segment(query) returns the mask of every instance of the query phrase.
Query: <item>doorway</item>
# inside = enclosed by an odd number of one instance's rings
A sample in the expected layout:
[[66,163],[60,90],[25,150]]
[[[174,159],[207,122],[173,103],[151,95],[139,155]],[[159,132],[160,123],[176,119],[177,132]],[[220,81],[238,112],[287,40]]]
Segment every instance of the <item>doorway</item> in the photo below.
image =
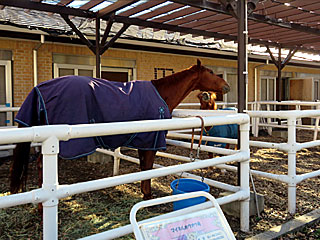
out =
[[[11,69],[11,61],[8,61],[0,60],[0,108],[5,107],[12,107],[12,88]],[[11,112],[0,112],[0,126],[12,126],[13,124],[13,113]]]
[[127,82],[133,80],[133,73],[132,69],[128,68],[118,68],[102,67],[101,74],[101,78],[111,81],[122,82]]

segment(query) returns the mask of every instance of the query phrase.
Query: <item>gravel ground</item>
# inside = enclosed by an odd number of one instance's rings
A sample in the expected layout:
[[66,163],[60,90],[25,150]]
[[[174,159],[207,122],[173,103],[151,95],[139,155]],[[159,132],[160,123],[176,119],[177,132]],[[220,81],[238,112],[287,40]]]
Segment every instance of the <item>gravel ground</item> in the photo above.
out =
[[[61,200],[59,206],[59,239],[74,239],[128,224],[130,219],[128,213],[133,204],[142,200],[139,182],[115,187],[89,193],[81,194]],[[287,186],[279,182],[259,177],[254,177],[255,187],[258,193],[265,195],[265,208],[260,217],[250,217],[250,233],[241,233],[238,218],[227,216],[229,223],[237,238],[242,239],[261,233],[286,222],[293,218],[320,208],[320,177],[313,178],[299,183],[297,191],[297,213],[293,216],[287,213]],[[0,239],[40,239],[42,235],[41,217],[37,212],[37,206],[30,204],[0,210]],[[69,184],[112,176],[112,164],[90,163],[83,159],[77,160],[59,160],[59,184]],[[278,174],[287,174],[287,154],[273,149],[267,149],[251,148],[251,168]],[[320,169],[320,146],[300,151],[297,155],[297,173],[300,174]],[[159,197],[171,194],[170,182],[177,177],[171,176],[156,178],[152,180],[153,197]],[[206,177],[232,184],[237,184],[237,173],[223,172],[219,169],[210,167],[202,172]],[[292,233],[282,237],[281,239],[320,239],[320,223],[301,230],[297,233]],[[0,192],[3,196],[8,194],[8,174],[10,162],[3,160],[0,169]],[[163,212],[172,211],[172,204],[163,205],[146,209],[138,214],[138,219],[148,218]],[[30,175],[27,187],[31,190],[37,188],[37,174],[35,162],[31,162]],[[122,161],[121,166],[121,174],[139,171],[138,165]],[[312,140],[312,133],[299,131],[297,139],[300,142]],[[167,152],[188,156],[190,152],[186,150],[169,146]],[[266,136],[257,138],[250,137],[253,140],[280,142],[286,141],[284,139]],[[177,162],[157,157],[156,163],[166,165],[176,164]],[[211,193],[217,198],[222,190],[211,188]],[[136,156],[136,151],[127,151],[124,153]],[[133,239],[132,234],[119,239]],[[201,153],[200,158],[205,160],[207,153]],[[195,170],[194,173],[201,174],[200,170]]]

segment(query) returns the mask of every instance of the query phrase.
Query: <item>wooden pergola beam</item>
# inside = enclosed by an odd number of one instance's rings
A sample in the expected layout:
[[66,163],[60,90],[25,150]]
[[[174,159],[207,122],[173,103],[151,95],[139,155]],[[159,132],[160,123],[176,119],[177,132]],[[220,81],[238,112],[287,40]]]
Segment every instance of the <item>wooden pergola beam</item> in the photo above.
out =
[[78,8],[81,9],[88,10],[105,1],[103,0],[90,0],[90,1]]
[[120,37],[123,32],[125,32],[130,25],[128,24],[124,24],[121,29],[117,32],[115,36],[113,36],[111,40],[106,43],[100,50],[100,54],[102,55],[109,47],[111,47],[114,42]]
[[46,4],[39,2],[34,2],[27,0],[0,0],[0,5],[2,5],[21,8],[25,9],[42,11],[46,12],[50,12],[59,14],[63,14],[76,16],[88,18],[94,18],[96,14],[92,12],[74,8],[70,8],[62,5],[58,5]]
[[90,50],[95,54],[95,49],[93,45],[84,35],[73,23],[69,18],[69,16],[65,14],[60,14],[61,16],[65,21],[79,37],[82,41],[83,43],[87,45]]
[[[276,26],[301,32],[305,32],[310,34],[319,35],[320,37],[320,29],[312,27],[305,26],[300,24],[284,21],[284,19],[279,19],[264,15],[255,13],[250,13],[252,14],[248,15],[248,20],[251,20],[257,22],[267,23],[267,24]],[[233,14],[226,9],[225,9],[222,4],[219,4],[212,2],[200,0],[171,0],[174,2],[195,7],[206,10],[228,15],[232,15]]]
[[117,11],[122,8],[126,7],[140,0],[120,0],[122,1],[118,1],[109,6],[98,11],[97,16],[101,18],[107,15]]
[[111,28],[113,24],[115,16],[114,12],[110,17],[107,24],[103,37],[101,41],[101,45],[105,45],[107,38],[111,30]]
[[299,47],[295,47],[294,49],[290,49],[290,51],[286,58],[282,61],[281,65],[281,69],[283,69],[290,61],[294,55],[299,49]]
[[267,51],[269,54],[273,63],[275,64],[277,68],[279,67],[278,64],[278,62],[275,58],[269,47],[269,45],[266,45]]
[[74,0],[60,0],[60,1],[57,5],[65,6],[72,2]]

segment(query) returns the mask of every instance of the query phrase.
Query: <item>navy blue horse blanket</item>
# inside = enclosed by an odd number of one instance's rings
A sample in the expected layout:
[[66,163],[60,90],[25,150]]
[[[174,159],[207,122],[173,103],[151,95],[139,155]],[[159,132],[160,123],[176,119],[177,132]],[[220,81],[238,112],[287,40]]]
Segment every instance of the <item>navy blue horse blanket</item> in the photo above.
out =
[[[203,136],[219,137],[224,138],[228,138],[237,139],[238,137],[238,125],[236,124],[228,124],[224,125],[221,125],[213,126],[207,131],[208,130],[203,130]],[[222,148],[226,148],[227,143],[221,143],[209,141],[208,142],[204,142],[202,143],[208,146],[218,147]],[[234,108],[223,108],[225,109],[220,109],[223,110],[237,110]]]
[[[151,82],[149,81],[114,82],[85,76],[65,76],[41,83],[33,88],[22,105],[20,110],[16,116],[15,121],[28,127],[46,124],[76,124],[101,123],[162,119],[172,118],[167,105]],[[141,133],[73,139],[68,141],[60,141],[60,157],[70,159],[81,157],[92,153],[98,148],[114,149],[121,146],[125,146],[143,150],[158,150],[166,148],[166,138],[167,131]],[[40,117],[45,119],[45,123],[40,121]]]

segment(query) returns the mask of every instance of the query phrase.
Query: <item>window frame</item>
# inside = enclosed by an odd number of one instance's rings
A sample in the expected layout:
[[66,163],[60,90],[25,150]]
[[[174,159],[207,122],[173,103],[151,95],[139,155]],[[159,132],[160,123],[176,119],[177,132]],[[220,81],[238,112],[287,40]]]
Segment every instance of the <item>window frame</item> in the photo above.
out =
[[59,69],[62,68],[73,69],[74,71],[74,75],[78,75],[79,70],[92,70],[93,72],[93,77],[96,77],[96,70],[95,66],[88,65],[84,65],[66,64],[54,63],[54,78],[60,77],[59,74]]
[[[259,96],[260,101],[276,101],[276,88],[277,78],[272,76],[260,76],[260,92]],[[266,94],[267,98],[268,99],[262,100],[262,93],[263,89],[262,88],[262,79],[267,79],[267,92]],[[274,92],[273,93],[274,99],[269,99],[269,93],[270,91],[269,86],[269,82],[270,80],[274,80],[274,85],[273,83],[274,87],[273,85]]]
[[[5,103],[4,105],[0,105],[0,107],[13,107],[12,85],[12,72],[11,68],[12,65],[11,60],[0,60],[0,65],[5,67]],[[7,112],[6,114],[6,118],[5,125],[8,126],[12,126],[13,124],[13,116],[12,112]]]

